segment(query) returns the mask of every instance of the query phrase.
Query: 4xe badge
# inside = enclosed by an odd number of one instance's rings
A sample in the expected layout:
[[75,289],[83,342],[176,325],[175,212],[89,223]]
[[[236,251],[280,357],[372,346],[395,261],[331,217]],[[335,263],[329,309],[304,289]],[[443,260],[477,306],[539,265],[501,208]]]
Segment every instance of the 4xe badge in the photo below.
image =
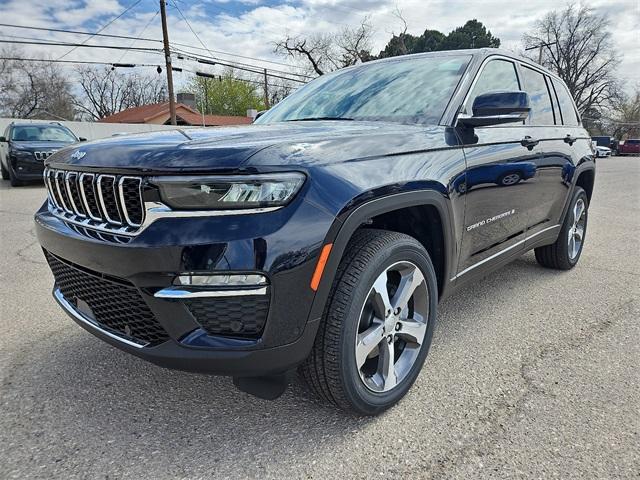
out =
[[71,157],[72,159],[79,160],[83,158],[86,154],[86,152],[81,150],[78,150],[72,154]]

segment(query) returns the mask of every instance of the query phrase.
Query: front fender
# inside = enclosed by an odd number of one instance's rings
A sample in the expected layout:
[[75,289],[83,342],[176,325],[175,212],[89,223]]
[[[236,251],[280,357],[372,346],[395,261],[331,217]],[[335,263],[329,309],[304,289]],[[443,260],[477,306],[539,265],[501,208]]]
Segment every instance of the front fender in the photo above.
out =
[[440,215],[444,231],[445,253],[444,265],[446,274],[443,278],[448,279],[453,277],[452,273],[455,264],[456,246],[452,217],[451,204],[445,193],[434,189],[425,189],[385,195],[380,197],[369,199],[361,203],[354,203],[346,208],[336,219],[329,230],[323,245],[333,244],[329,257],[324,268],[323,274],[310,310],[309,320],[314,320],[321,317],[328,299],[338,268],[350,239],[358,228],[372,218],[378,215],[413,206],[434,206]]

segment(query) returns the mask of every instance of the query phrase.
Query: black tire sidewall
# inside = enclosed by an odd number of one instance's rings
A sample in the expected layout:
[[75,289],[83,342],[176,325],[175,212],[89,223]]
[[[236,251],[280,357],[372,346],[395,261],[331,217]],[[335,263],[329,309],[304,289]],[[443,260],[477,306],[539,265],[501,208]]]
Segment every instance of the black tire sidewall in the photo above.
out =
[[[342,360],[340,364],[340,375],[346,397],[361,412],[367,414],[376,414],[390,407],[404,396],[416,379],[427,356],[431,342],[435,324],[438,294],[436,276],[431,260],[422,246],[418,242],[405,241],[377,254],[360,277],[358,286],[353,292],[342,328],[340,339],[340,350]],[[369,390],[361,380],[356,364],[355,355],[355,340],[362,307],[376,278],[389,266],[399,261],[409,261],[418,266],[425,278],[429,296],[429,311],[427,328],[421,350],[411,370],[398,386],[389,392],[379,393]]]

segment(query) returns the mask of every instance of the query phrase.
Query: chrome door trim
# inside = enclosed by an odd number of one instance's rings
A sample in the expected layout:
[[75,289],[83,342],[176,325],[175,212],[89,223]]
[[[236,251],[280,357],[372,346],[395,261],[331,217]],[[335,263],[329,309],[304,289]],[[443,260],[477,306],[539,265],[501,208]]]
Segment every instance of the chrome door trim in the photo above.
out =
[[515,243],[504,249],[478,262],[463,270],[449,280],[453,281],[472,270],[494,259],[503,254],[508,252],[541,234],[548,231],[561,227],[561,225],[559,224],[544,229]]

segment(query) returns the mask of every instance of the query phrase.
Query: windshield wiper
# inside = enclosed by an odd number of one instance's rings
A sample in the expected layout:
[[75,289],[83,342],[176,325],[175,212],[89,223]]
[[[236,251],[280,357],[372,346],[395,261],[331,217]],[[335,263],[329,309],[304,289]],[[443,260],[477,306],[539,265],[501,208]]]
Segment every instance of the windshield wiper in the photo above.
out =
[[336,117],[326,116],[324,117],[312,117],[302,118],[287,120],[288,122],[303,121],[311,121],[332,120],[351,121],[355,120],[353,118],[343,117]]

